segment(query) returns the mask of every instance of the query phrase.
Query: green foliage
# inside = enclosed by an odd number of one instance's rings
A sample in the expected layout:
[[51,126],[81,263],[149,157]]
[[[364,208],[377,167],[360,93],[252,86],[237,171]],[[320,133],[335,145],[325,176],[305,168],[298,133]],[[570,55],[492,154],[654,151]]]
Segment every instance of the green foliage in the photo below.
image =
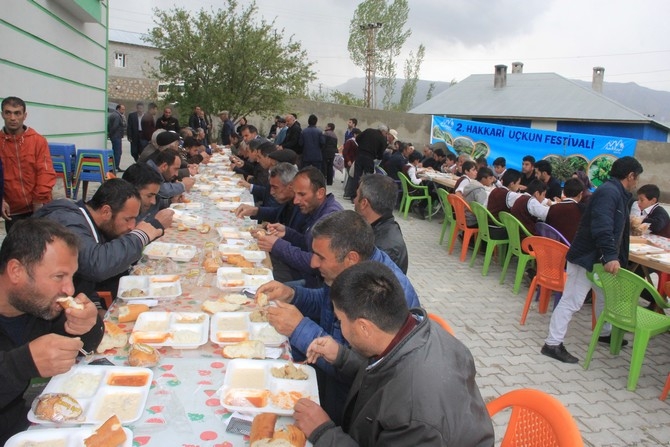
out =
[[376,74],[379,78],[379,83],[384,91],[384,97],[382,103],[384,109],[392,109],[391,101],[395,90],[396,76],[396,59],[400,53],[403,45],[411,34],[410,30],[404,28],[408,18],[409,8],[407,0],[394,0],[390,5],[384,0],[365,0],[357,6],[350,24],[350,32],[348,47],[352,61],[358,66],[365,70],[366,66],[366,58],[368,47],[368,31],[361,29],[361,25],[366,25],[372,23],[382,23],[382,27],[376,30],[375,51],[373,61]]
[[414,98],[416,94],[419,77],[419,72],[421,64],[425,55],[425,47],[422,43],[417,50],[416,56],[411,52],[406,62],[405,71],[405,83],[402,88],[400,101],[397,108],[401,111],[405,112],[409,110],[412,105]]
[[285,40],[284,30],[276,30],[273,23],[256,19],[259,15],[255,2],[243,7],[235,0],[224,0],[222,8],[216,11],[202,9],[194,15],[181,8],[160,10],[154,10],[156,25],[145,40],[161,50],[161,62],[159,71],[150,73],[159,80],[172,83],[183,82],[184,88],[183,95],[170,88],[166,101],[179,101],[181,110],[192,110],[195,105],[199,105],[210,114],[224,109],[230,111],[233,118],[253,113],[267,115],[283,109],[286,98],[293,96],[306,96],[308,82],[315,80],[315,74],[300,43],[294,41],[292,36]]
[[431,82],[429,86],[429,88],[426,95],[426,101],[430,100],[433,96],[435,88],[436,87],[434,82]]

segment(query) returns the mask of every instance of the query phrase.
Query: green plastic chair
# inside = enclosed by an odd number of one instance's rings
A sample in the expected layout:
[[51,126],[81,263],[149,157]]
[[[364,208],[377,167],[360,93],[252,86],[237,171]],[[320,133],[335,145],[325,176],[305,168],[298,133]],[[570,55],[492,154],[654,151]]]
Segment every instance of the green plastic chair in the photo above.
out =
[[503,224],[496,219],[482,204],[473,201],[470,205],[473,213],[476,216],[479,229],[476,239],[472,256],[469,267],[473,266],[482,241],[486,242],[486,250],[482,272],[482,276],[487,276],[493,253],[496,247],[500,247],[500,260],[505,259],[505,249],[510,239],[495,240],[491,238],[489,226],[491,224],[495,226],[503,227]]
[[[400,207],[400,211],[404,213],[404,217],[406,220],[410,207],[412,201],[421,200],[427,200],[428,205],[427,210],[427,216],[430,221],[432,218],[432,200],[427,186],[417,185],[413,184],[403,172],[398,172],[398,178],[400,179],[403,193],[403,195]],[[415,192],[420,192],[420,195],[410,195],[410,191]]]
[[662,308],[670,307],[651,284],[641,277],[623,268],[619,269],[616,276],[606,272],[601,264],[595,264],[593,274],[589,274],[589,279],[603,289],[604,299],[604,309],[599,318],[593,333],[584,365],[584,369],[588,369],[601,330],[605,322],[611,323],[612,327],[610,346],[610,353],[618,356],[625,331],[634,333],[633,347],[627,385],[629,391],[635,391],[647,347],[650,338],[670,330],[670,317],[647,309],[638,305],[638,300],[642,291],[646,289],[652,296],[657,304]]
[[514,294],[518,294],[525,269],[528,262],[534,260],[532,256],[522,251],[521,246],[521,232],[527,237],[532,235],[520,221],[508,212],[502,211],[499,215],[500,220],[507,231],[509,242],[508,248],[500,279],[500,285],[504,282],[506,275],[512,256],[517,256],[518,262],[513,290]]
[[[442,245],[448,224],[450,228],[454,228],[455,223],[455,219],[452,207],[448,200],[449,193],[443,188],[437,188],[437,192],[438,198],[444,212],[444,221],[443,221],[440,235],[439,244]],[[455,233],[452,232],[448,244],[448,250],[453,243]]]

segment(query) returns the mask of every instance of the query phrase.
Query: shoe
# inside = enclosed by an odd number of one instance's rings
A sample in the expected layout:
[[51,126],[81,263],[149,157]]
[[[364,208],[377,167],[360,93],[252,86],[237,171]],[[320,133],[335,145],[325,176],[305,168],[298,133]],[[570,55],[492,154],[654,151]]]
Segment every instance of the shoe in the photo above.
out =
[[569,353],[564,346],[563,343],[556,346],[550,346],[545,343],[541,350],[541,354],[542,354],[565,363],[569,363],[573,364],[578,362],[577,358]]
[[116,171],[119,172],[124,172],[124,169],[120,168],[117,168]]
[[[611,335],[607,335],[609,336],[601,336],[598,338],[598,342],[601,343],[605,344],[610,345],[611,339]],[[628,345],[628,341],[624,339],[623,338],[621,346],[623,347]]]

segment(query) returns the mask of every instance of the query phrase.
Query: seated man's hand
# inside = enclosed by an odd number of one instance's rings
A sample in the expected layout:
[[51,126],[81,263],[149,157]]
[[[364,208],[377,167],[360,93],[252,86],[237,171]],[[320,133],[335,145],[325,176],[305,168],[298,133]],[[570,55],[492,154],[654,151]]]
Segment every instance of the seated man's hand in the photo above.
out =
[[157,212],[154,217],[164,228],[169,228],[172,224],[175,213],[173,209],[166,208]]
[[145,221],[140,221],[135,227],[135,229],[140,230],[147,234],[150,241],[153,241],[161,236],[163,232],[161,229],[156,228],[151,224]]
[[238,181],[237,186],[247,189],[249,189],[251,185],[250,183],[242,179]]
[[269,322],[277,332],[288,337],[292,334],[304,317],[301,312],[293,305],[278,301],[276,306],[268,306],[266,310]]
[[87,333],[93,328],[97,321],[98,310],[93,302],[84,294],[80,293],[73,299],[77,302],[84,305],[84,309],[68,308],[64,310],[66,318],[64,326],[66,333],[73,335],[82,335]]
[[203,159],[202,163],[205,164],[209,163],[210,159],[211,161],[211,155],[204,151],[199,154],[201,155]]
[[190,177],[186,177],[182,179],[182,183],[183,183],[187,192],[189,192],[195,183],[196,179]]
[[269,301],[279,301],[287,303],[291,302],[294,296],[295,292],[293,288],[289,287],[278,281],[273,280],[260,286],[257,290],[256,296],[258,296],[261,292],[267,295]]
[[241,218],[247,216],[253,216],[257,215],[258,211],[258,207],[253,206],[248,204],[242,204],[236,208],[234,212],[236,216],[236,217]]
[[324,337],[319,337],[312,341],[307,350],[306,357],[308,363],[316,363],[319,357],[323,357],[328,363],[333,363],[337,357],[338,351],[339,353],[340,344],[331,337],[329,335]]
[[259,249],[269,253],[272,249],[274,245],[279,238],[274,235],[259,235],[257,242]]
[[188,168],[190,175],[194,175],[198,174],[198,165],[196,164],[190,164],[189,163]]
[[326,412],[317,404],[309,399],[303,398],[298,400],[294,408],[295,412],[293,416],[297,427],[305,433],[306,437],[309,437],[315,429],[329,421],[330,419]]
[[284,238],[286,234],[286,229],[285,225],[278,223],[271,223],[267,225],[266,230],[268,233],[279,238]]
[[[33,361],[41,377],[49,377],[67,372],[75,363],[76,358],[79,353],[79,349],[83,348],[83,342],[78,338],[73,338],[51,333],[37,338],[29,343],[28,345]],[[93,313],[97,315],[96,307],[90,303],[93,308]],[[87,309],[77,311],[82,313]]]

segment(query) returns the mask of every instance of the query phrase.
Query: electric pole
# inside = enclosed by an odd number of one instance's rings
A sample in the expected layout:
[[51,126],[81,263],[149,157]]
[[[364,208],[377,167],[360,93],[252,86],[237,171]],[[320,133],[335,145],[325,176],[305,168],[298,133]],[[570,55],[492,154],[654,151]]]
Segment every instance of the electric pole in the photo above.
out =
[[375,23],[369,23],[365,25],[360,25],[360,30],[367,33],[366,64],[366,80],[364,94],[366,107],[371,108],[376,107],[376,103],[375,99],[376,93],[376,83],[375,74],[376,70],[375,55],[375,40],[377,30],[382,27],[382,22],[377,22]]

